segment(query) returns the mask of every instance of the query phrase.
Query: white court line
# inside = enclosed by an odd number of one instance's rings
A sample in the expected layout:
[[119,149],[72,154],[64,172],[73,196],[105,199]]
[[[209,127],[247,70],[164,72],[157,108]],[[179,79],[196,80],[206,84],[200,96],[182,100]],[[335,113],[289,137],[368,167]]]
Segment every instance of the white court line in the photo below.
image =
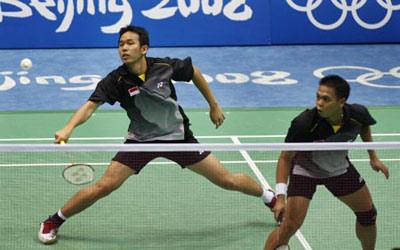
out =
[[[247,152],[248,151],[240,150],[240,152],[243,157],[246,161],[253,172],[261,183],[263,187],[264,188],[268,189],[272,189],[271,187],[262,174],[258,168],[255,163]],[[238,137],[231,137],[231,138],[235,145],[236,144],[241,144],[240,139],[239,141]]]
[[[286,136],[284,135],[222,135],[218,136],[196,136],[196,138],[205,139],[212,139],[229,138],[229,139],[233,137],[242,138],[283,138]],[[125,138],[123,137],[73,137],[69,139],[71,140],[69,141],[98,141],[119,140],[125,140]],[[28,141],[26,142],[33,141],[54,141],[54,138],[0,138],[0,142],[13,142]],[[400,138],[400,133],[376,133],[372,135],[374,136],[387,137],[394,137],[399,136]]]
[[[253,171],[254,173],[262,184],[263,188],[267,188],[271,189],[271,187],[262,174],[250,156],[247,151],[241,150],[240,152],[244,158],[248,163],[250,167]],[[296,234],[295,234],[305,250],[312,250],[311,246],[299,230],[297,230]],[[234,137],[231,138],[235,145],[236,144],[241,144],[240,140],[236,137],[232,136]]]

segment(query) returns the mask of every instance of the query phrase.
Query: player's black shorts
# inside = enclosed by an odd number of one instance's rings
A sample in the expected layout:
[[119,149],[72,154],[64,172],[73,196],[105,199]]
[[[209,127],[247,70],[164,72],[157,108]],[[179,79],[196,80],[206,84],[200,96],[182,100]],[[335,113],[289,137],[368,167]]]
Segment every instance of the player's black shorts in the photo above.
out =
[[299,175],[291,174],[290,176],[288,190],[288,196],[300,196],[305,197],[311,200],[316,190],[317,185],[324,185],[334,196],[338,197],[346,195],[353,193],[358,190],[365,185],[365,181],[351,163],[351,165],[348,168],[346,173],[338,176],[327,178],[313,178]]
[[[176,151],[174,152],[118,152],[112,160],[119,162],[133,169],[137,174],[145,167],[147,163],[156,158],[161,157],[166,158],[177,163],[183,168],[194,164],[199,162],[208,156],[212,152],[208,151],[197,151],[193,152],[189,151],[182,152]],[[159,143],[199,143],[196,138],[192,136],[184,140],[162,141],[141,142],[127,139],[124,143],[127,144],[132,144],[136,143],[140,144]]]

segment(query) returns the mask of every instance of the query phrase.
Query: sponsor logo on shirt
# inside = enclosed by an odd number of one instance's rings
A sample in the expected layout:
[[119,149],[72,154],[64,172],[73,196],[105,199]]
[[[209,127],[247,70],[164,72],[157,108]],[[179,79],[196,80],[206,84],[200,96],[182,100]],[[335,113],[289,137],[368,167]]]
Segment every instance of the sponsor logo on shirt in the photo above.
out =
[[158,84],[157,82],[157,87],[158,89],[163,88],[165,87],[166,83],[167,82],[159,82]]
[[131,97],[136,95],[140,93],[139,87],[135,86],[129,89],[128,90],[129,94]]

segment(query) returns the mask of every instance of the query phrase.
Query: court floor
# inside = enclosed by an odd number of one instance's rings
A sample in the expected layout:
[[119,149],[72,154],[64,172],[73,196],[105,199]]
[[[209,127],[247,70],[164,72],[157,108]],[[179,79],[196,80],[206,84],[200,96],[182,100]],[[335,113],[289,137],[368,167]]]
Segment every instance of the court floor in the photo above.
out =
[[[60,241],[50,248],[59,249],[213,249],[219,250],[232,249],[262,249],[266,236],[275,226],[272,215],[258,199],[218,188],[199,176],[164,160],[159,160],[147,167],[140,175],[132,177],[117,191],[78,216],[72,218],[60,229]],[[66,183],[60,175],[63,165],[68,163],[68,158],[62,155],[30,154],[21,155],[0,153],[0,161],[0,249],[46,249],[35,239],[40,221],[57,210],[79,187]],[[219,143],[282,142],[290,121],[302,109],[292,108],[226,109],[226,123],[218,131],[213,127],[205,110],[187,110],[194,133],[203,143]],[[354,217],[351,211],[329,194],[324,188],[320,188],[313,200],[306,221],[300,231],[304,238],[293,237],[290,243],[293,249],[360,249],[354,231]],[[355,164],[368,183],[378,210],[378,238],[377,249],[389,249],[400,246],[399,233],[400,214],[398,208],[397,193],[400,183],[399,152],[381,151],[380,156],[390,168],[391,176],[389,180],[371,170],[365,152],[357,152],[352,155]],[[51,111],[13,112],[0,112],[0,143],[51,143],[54,134],[70,117],[72,111]],[[126,132],[128,121],[123,112],[108,110],[99,110],[87,123],[76,129],[70,143],[121,143]],[[379,123],[372,128],[376,141],[399,141],[400,135],[397,120],[400,109],[396,107],[371,107],[370,111]],[[268,153],[248,152],[251,159],[257,166],[270,184],[274,184],[275,164],[278,152]],[[252,176],[248,161],[238,152],[215,152],[216,156],[233,172],[245,172]],[[96,162],[96,178],[100,177],[113,153],[89,153],[75,156],[80,159]],[[61,164],[56,166],[46,166],[55,160]]]

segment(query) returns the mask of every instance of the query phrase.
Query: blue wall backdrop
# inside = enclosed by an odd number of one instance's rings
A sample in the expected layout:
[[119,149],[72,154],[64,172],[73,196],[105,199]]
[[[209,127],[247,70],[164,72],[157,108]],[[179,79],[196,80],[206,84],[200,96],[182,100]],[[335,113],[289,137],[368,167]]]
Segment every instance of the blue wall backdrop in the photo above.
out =
[[71,47],[111,47],[116,45],[116,39],[119,28],[131,23],[146,27],[152,35],[152,46],[235,45],[265,44],[270,43],[269,38],[268,17],[267,13],[269,2],[256,0],[185,0],[148,0],[144,1],[134,0],[61,0],[38,1],[28,0],[16,0],[10,1],[0,0],[0,48],[48,48]]
[[233,0],[148,0],[144,1],[134,0],[48,0],[44,1],[30,0],[0,0],[0,48],[65,48],[88,47],[115,47],[117,34],[120,27],[130,23],[147,27],[152,35],[152,46],[200,46],[294,44],[327,43],[367,43],[400,42],[400,2],[389,0]]

